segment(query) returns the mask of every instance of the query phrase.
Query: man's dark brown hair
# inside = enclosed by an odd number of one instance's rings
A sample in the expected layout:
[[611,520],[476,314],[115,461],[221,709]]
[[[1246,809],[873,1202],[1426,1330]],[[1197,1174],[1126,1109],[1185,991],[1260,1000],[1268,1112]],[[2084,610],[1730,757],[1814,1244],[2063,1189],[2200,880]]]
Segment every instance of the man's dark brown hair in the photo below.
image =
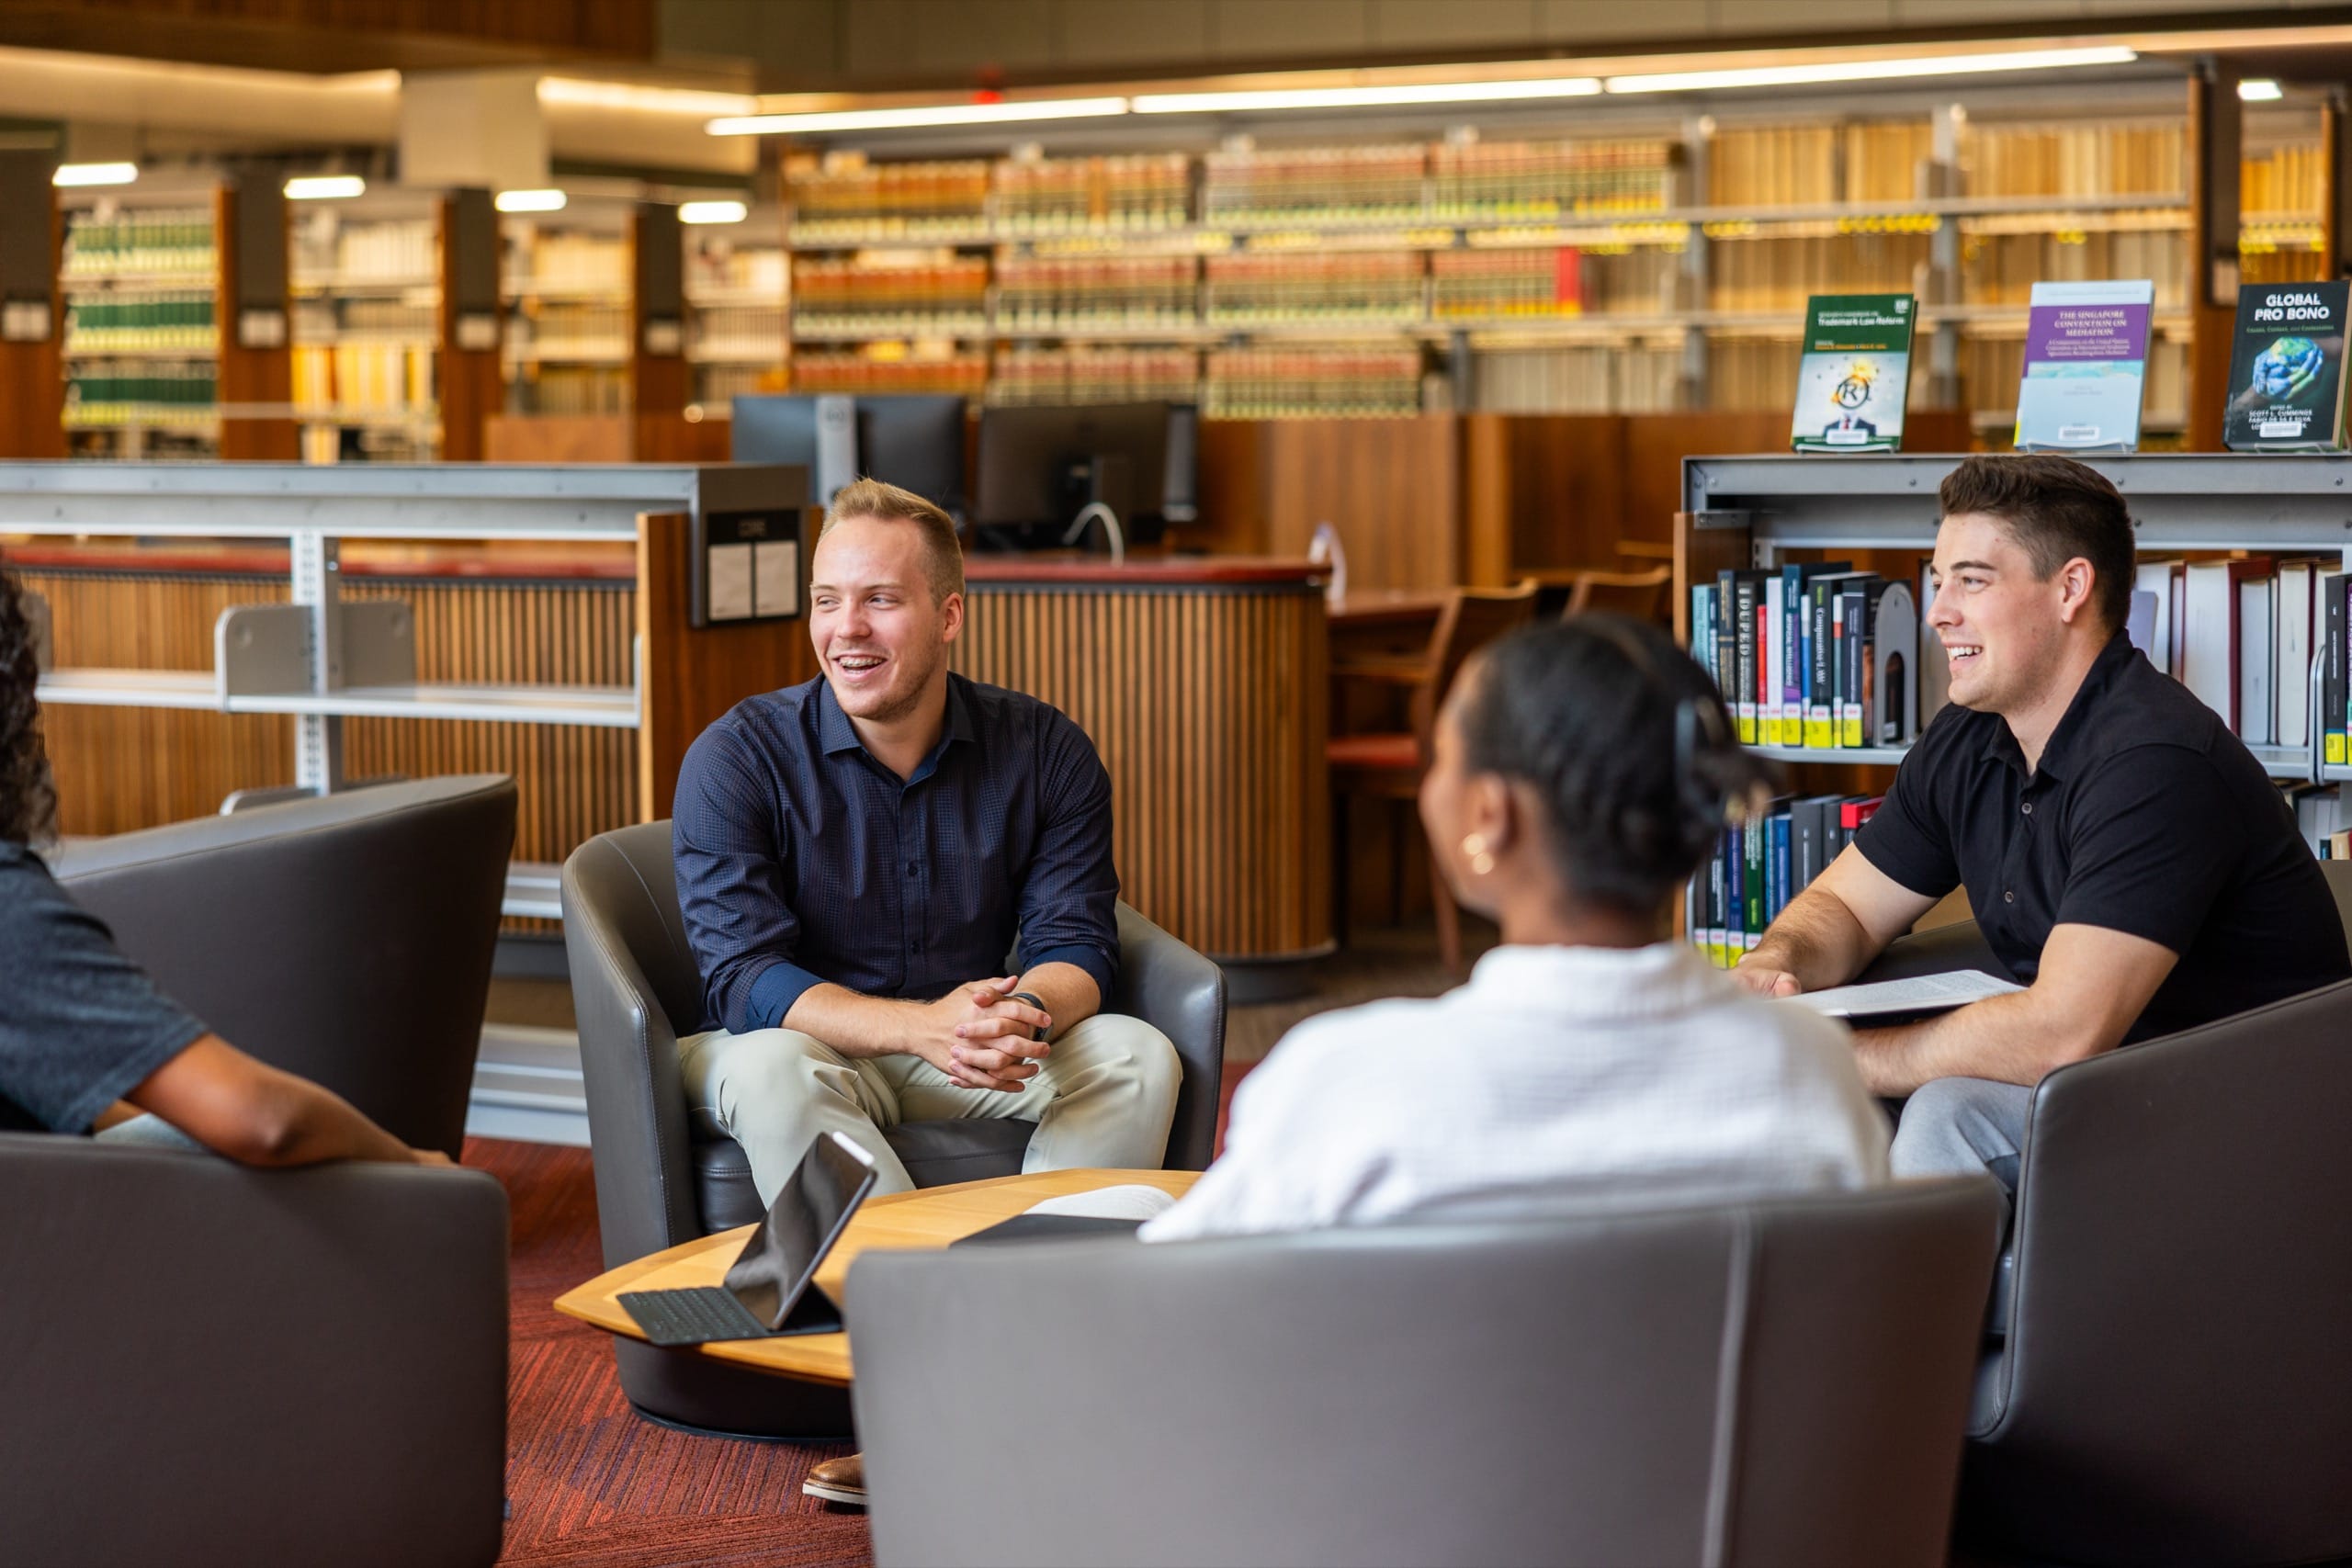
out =
[[1940,484],[1939,503],[1942,516],[1971,513],[1995,517],[2026,554],[2038,579],[2047,581],[2072,558],[2085,558],[2094,570],[2094,606],[2109,634],[2126,626],[2136,565],[2134,535],[2125,502],[2108,479],[2079,461],[2056,454],[1973,455],[1964,459]]

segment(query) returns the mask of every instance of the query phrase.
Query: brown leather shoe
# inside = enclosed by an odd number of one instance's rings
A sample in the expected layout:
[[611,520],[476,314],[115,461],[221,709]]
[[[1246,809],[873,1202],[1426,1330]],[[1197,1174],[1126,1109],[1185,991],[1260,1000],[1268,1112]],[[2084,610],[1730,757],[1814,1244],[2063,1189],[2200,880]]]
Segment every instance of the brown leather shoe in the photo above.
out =
[[866,1496],[862,1454],[853,1454],[846,1457],[822,1462],[812,1467],[803,1484],[803,1493],[832,1502],[860,1507],[866,1506]]

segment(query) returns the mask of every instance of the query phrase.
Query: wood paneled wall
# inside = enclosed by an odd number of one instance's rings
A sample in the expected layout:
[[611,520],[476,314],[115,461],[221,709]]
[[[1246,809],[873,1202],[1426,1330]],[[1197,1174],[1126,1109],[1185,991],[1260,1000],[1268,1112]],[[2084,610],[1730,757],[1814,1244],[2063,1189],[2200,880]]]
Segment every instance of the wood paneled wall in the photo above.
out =
[[[14,458],[61,458],[68,455],[62,420],[63,389],[62,346],[64,331],[64,299],[57,281],[61,272],[62,221],[53,189],[47,191],[51,332],[40,343],[0,342],[0,457]],[[42,213],[9,213],[6,222],[40,224]]]
[[[246,348],[239,340],[237,190],[224,186],[214,192],[217,258],[217,395],[221,403],[288,405],[292,401],[291,350],[285,341],[272,348]],[[224,459],[294,461],[300,457],[299,427],[290,418],[225,418],[220,421],[220,455]],[[291,324],[290,299],[281,301],[282,317]],[[280,247],[287,243],[281,229]]]
[[1200,457],[1202,525],[1175,535],[1175,544],[1222,552],[1303,557],[1318,523],[1332,522],[1347,553],[1351,585],[1369,587],[1442,587],[1462,581],[1458,435],[1455,417],[1442,414],[1385,419],[1203,421]]
[[1318,593],[1261,589],[1075,590],[974,585],[966,632],[950,652],[954,667],[975,679],[1028,693],[1062,709],[1091,737],[1114,782],[1114,854],[1125,900],[1199,950],[1218,957],[1268,958],[1313,953],[1329,941],[1328,654],[1322,600]]
[[[61,798],[61,829],[73,834],[111,834],[210,814],[232,791],[292,783],[292,722],[283,716],[53,705],[42,715]],[[349,600],[401,597],[414,607],[420,678],[435,681],[628,682],[636,592],[627,582],[346,578],[343,592]],[[639,819],[630,731],[597,728],[355,718],[345,720],[345,773],[354,778],[490,771],[513,773],[521,796],[516,853],[523,860],[560,861],[584,838]],[[58,663],[64,666],[198,671],[212,667],[214,622],[232,605],[284,602],[287,583],[281,576],[36,570],[20,576],[51,601]]]

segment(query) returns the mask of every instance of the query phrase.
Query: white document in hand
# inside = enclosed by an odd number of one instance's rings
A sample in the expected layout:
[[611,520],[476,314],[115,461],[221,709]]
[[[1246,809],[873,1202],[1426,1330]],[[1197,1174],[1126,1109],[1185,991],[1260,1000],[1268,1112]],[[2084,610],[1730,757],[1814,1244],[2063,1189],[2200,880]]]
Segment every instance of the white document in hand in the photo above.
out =
[[1032,1214],[1050,1214],[1118,1220],[1150,1221],[1174,1205],[1175,1198],[1157,1188],[1137,1184],[1108,1187],[1045,1200],[1023,1212]]
[[1836,987],[1786,998],[1828,1016],[1850,1018],[1947,1010],[1993,997],[2023,991],[2023,986],[1976,971],[1957,971],[1897,980]]

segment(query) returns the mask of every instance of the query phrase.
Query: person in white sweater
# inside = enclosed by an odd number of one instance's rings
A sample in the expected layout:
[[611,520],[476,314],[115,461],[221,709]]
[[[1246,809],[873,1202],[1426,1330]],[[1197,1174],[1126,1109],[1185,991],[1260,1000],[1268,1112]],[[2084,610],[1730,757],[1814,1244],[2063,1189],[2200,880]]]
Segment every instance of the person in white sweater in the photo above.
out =
[[1743,750],[1711,680],[1661,630],[1624,617],[1591,614],[1513,633],[1465,667],[1440,713],[1419,812],[1445,878],[1462,905],[1498,921],[1502,943],[1479,960],[1468,983],[1435,999],[1384,1001],[1317,1016],[1294,1029],[1238,1091],[1224,1154],[1184,1199],[1141,1228],[1145,1241],[1308,1229],[1415,1218],[1507,1216],[1865,1186],[1887,1181],[1888,1122],[1860,1080],[1847,1029],[1797,1005],[1749,994],[1668,933],[1673,903],[1733,814],[1750,810],[1768,790],[1768,768]]

